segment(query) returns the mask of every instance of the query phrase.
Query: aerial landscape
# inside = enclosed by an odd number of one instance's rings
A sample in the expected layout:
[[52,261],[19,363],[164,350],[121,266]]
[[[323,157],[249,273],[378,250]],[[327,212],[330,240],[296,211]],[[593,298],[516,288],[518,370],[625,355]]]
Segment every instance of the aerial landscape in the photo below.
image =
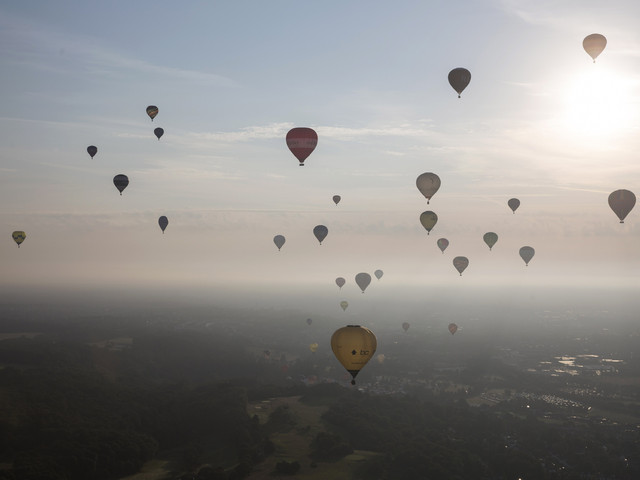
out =
[[640,39],[637,34],[640,6],[633,2],[491,0],[486,2],[211,2],[116,2],[100,4],[74,1],[0,5],[0,64],[4,73],[0,120],[0,224],[3,228],[0,318],[0,479],[4,480],[469,479],[640,479],[640,225],[636,197],[640,192]]

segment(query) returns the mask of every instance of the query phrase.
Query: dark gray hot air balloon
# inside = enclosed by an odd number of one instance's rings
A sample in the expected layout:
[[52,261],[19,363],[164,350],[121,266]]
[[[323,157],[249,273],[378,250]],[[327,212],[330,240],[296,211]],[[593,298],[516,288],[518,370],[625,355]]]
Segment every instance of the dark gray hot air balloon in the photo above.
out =
[[359,273],[355,276],[355,281],[358,286],[362,291],[363,294],[369,285],[371,282],[371,275],[367,273],[363,272]]
[[463,90],[467,87],[470,82],[471,75],[468,69],[462,68],[455,68],[449,72],[448,76],[448,80],[450,84],[458,94],[459,99]]
[[123,191],[128,185],[129,183],[129,180],[127,176],[123,174],[118,174],[113,178],[113,182],[116,187],[120,193],[121,196]]
[[320,244],[321,245],[323,240],[325,239],[328,234],[328,229],[326,226],[322,225],[318,225],[314,227],[313,232],[314,236],[316,237]]
[[282,235],[276,235],[275,237],[274,235],[273,241],[277,247],[279,251],[285,243],[286,240],[284,236]]
[[158,223],[161,229],[163,234],[165,230],[168,225],[168,218],[165,216],[160,216],[158,220]]
[[608,203],[610,207],[618,217],[620,219],[620,223],[624,223],[625,218],[635,206],[636,202],[636,198],[635,194],[628,190],[620,189],[611,193],[608,198]]

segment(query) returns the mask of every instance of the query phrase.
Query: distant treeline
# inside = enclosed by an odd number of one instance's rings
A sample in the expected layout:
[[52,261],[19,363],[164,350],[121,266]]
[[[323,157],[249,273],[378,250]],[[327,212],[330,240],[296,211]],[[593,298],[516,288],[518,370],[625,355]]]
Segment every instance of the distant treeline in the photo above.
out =
[[[160,335],[135,340],[130,350],[118,352],[42,334],[38,337],[9,339],[0,341],[0,479],[24,480],[39,479],[112,479],[137,472],[146,461],[159,454],[171,457],[176,471],[200,465],[204,444],[224,452],[221,464],[234,474],[228,478],[242,478],[261,457],[265,440],[258,424],[247,415],[247,388],[220,379],[225,369],[234,370],[230,361],[221,361],[228,351],[211,352],[211,345],[204,345],[197,335],[178,336]],[[241,353],[235,363],[242,365],[244,357]],[[245,360],[248,367],[252,361],[248,356]]]
[[469,407],[463,400],[444,405],[414,397],[391,397],[354,395],[335,403],[323,417],[354,449],[370,450],[382,453],[364,466],[361,473],[363,478],[394,480],[419,478],[426,479],[507,479],[522,478],[545,479],[640,479],[640,435],[637,431],[586,426],[581,428],[573,424],[553,424],[537,420],[533,415],[523,417],[513,411],[522,411],[523,405],[513,404],[507,409],[485,410]]
[[[464,392],[410,388],[405,395],[369,395],[331,383],[308,387],[281,372],[279,361],[266,361],[247,340],[235,335],[221,337],[196,331],[140,329],[114,331],[77,326],[32,337],[0,340],[0,480],[113,480],[138,471],[145,462],[156,457],[169,460],[172,477],[202,480],[240,480],[275,449],[269,436],[296,423],[286,410],[276,410],[265,425],[247,415],[247,401],[303,394],[302,401],[331,405],[324,417],[323,431],[313,439],[311,459],[279,463],[278,474],[294,474],[302,463],[336,461],[356,449],[380,453],[363,464],[359,476],[366,480],[427,479],[506,479],[517,478],[556,479],[640,479],[640,433],[637,428],[567,421],[567,414],[548,421],[542,418],[551,407],[517,398],[488,409],[467,406]],[[487,357],[471,356],[464,370],[453,374],[455,380],[480,390],[484,375],[499,373],[504,384],[516,387],[524,382],[513,370]],[[321,358],[310,356],[292,363],[289,371],[324,370]],[[128,336],[128,340],[118,346],[117,337]],[[620,407],[631,412],[637,404]],[[535,388],[545,387],[541,378]]]

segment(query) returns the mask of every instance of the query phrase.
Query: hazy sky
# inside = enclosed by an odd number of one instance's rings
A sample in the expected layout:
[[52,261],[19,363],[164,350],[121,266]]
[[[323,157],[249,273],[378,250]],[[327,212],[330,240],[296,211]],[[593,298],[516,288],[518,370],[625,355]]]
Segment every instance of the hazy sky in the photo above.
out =
[[[295,285],[326,290],[332,301],[361,295],[353,281],[354,274],[382,269],[386,275],[367,292],[389,285],[464,287],[500,285],[640,286],[640,207],[636,207],[622,225],[606,203],[609,192],[624,188],[640,194],[640,4],[636,0],[603,2],[587,0],[405,1],[124,1],[94,2],[78,1],[0,3],[0,206],[2,283],[27,287],[44,285],[201,287],[223,285],[254,290]],[[285,145],[285,133],[294,126],[312,127],[319,133],[318,147],[301,168]],[[443,185],[428,206],[414,179],[424,171],[438,173]],[[583,37],[596,32],[607,36],[608,45],[595,64],[582,48]],[[446,81],[449,70],[458,67],[470,69],[473,78],[460,99]],[[423,210],[434,210],[440,218],[429,237],[418,221]],[[461,279],[451,263],[454,256],[466,255],[471,263]],[[537,253],[527,268],[517,254],[524,244],[534,247]],[[311,233],[314,225],[325,224],[330,232],[321,247]],[[121,197],[111,181],[122,172],[131,182]],[[500,237],[491,253],[481,239],[490,230]],[[28,237],[19,250],[10,236],[14,230],[24,230]],[[147,105],[157,105],[160,111],[153,123],[145,113]],[[515,216],[506,205],[511,196],[522,200]],[[279,233],[288,239],[279,253],[272,240]],[[164,236],[156,221],[161,214],[170,219]],[[451,242],[443,255],[435,244],[442,236]],[[339,294],[333,281],[344,276],[348,283]],[[152,132],[156,126],[166,130],[159,142]],[[99,148],[92,160],[85,150],[90,144]],[[336,193],[343,197],[338,207],[331,200]]]

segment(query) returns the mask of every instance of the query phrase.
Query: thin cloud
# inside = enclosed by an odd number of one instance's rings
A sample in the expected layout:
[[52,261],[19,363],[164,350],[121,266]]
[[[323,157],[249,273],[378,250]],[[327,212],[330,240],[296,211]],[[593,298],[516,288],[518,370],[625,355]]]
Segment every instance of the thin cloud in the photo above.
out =
[[72,35],[52,30],[43,24],[36,24],[21,17],[2,12],[0,19],[0,50],[5,58],[10,58],[14,62],[40,70],[68,74],[74,71],[69,62],[78,62],[74,69],[100,76],[121,76],[127,73],[139,73],[173,79],[183,82],[193,82],[219,87],[234,87],[238,84],[231,79],[218,74],[188,69],[156,65],[140,59],[128,56],[122,52],[105,47],[93,38],[85,35]]

